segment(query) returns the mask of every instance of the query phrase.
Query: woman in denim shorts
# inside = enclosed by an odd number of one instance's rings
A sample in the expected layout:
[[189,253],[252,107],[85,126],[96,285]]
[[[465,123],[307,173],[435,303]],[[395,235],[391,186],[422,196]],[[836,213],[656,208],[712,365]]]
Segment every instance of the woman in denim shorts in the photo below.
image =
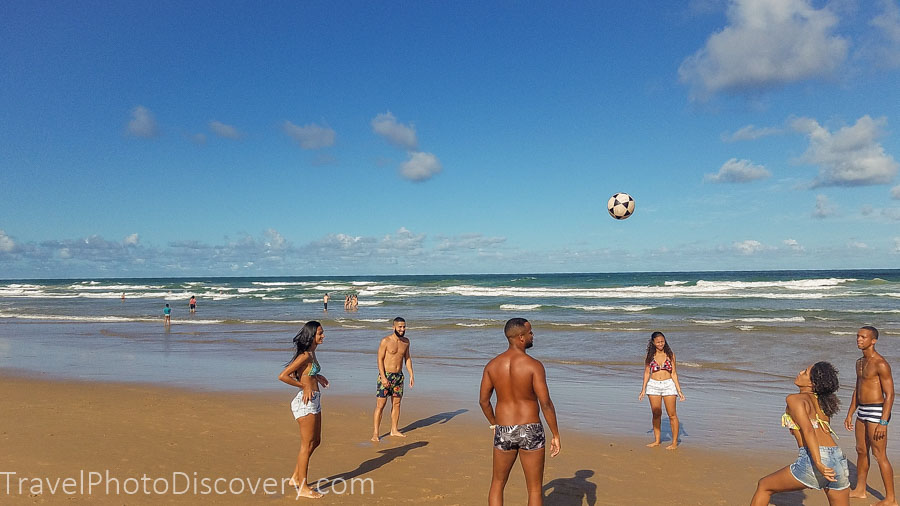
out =
[[808,488],[824,490],[830,505],[849,505],[849,472],[847,460],[836,443],[837,437],[830,425],[831,418],[838,410],[839,402],[835,394],[839,387],[837,370],[829,362],[818,362],[799,372],[793,383],[799,388],[799,393],[788,395],[786,399],[787,407],[782,419],[782,425],[790,430],[799,445],[799,456],[795,462],[759,480],[757,489],[751,501],[751,506],[766,506],[774,493],[792,491]]
[[672,432],[672,443],[665,448],[672,451],[678,447],[679,422],[676,411],[676,397],[683,401],[685,400],[677,375],[675,355],[662,332],[657,331],[652,333],[647,347],[643,380],[643,386],[639,395],[639,402],[646,394],[651,407],[654,442],[645,446],[652,447],[659,446],[661,441],[661,427],[662,405],[665,404]]

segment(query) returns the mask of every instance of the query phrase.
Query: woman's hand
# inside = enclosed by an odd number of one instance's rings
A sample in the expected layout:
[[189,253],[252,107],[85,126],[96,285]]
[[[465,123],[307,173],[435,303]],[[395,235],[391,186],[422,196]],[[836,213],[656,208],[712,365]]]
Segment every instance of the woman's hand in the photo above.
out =
[[814,464],[818,471],[829,481],[833,482],[837,481],[836,478],[836,474],[834,470],[825,466],[820,462]]
[[645,390],[643,389],[642,389],[639,395],[639,396],[638,400],[640,401],[644,398],[645,394]]
[[685,397],[683,393],[679,390],[678,393],[678,395],[681,401],[685,401]]
[[310,400],[313,393],[312,389],[306,388],[308,389],[303,389],[302,393],[301,400],[304,405],[308,403]]
[[328,388],[329,384],[328,380],[322,375],[316,375],[316,379],[320,386],[324,388]]

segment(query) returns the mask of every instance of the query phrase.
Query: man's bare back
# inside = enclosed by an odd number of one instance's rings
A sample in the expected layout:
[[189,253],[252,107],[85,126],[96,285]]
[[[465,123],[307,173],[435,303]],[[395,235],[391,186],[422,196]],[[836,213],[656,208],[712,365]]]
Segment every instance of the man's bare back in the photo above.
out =
[[488,375],[497,395],[497,402],[495,410],[496,423],[502,425],[514,425],[540,422],[538,399],[535,390],[534,379],[536,375],[543,372],[543,367],[540,362],[524,353],[507,350],[490,361],[485,367],[484,374]]

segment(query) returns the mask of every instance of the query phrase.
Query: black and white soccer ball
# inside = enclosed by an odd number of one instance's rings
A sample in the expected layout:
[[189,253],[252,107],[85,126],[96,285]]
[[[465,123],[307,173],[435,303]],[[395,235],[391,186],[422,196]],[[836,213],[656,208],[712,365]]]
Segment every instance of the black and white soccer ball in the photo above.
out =
[[616,193],[608,200],[608,213],[614,218],[618,220],[624,220],[633,214],[635,209],[635,201],[628,193]]

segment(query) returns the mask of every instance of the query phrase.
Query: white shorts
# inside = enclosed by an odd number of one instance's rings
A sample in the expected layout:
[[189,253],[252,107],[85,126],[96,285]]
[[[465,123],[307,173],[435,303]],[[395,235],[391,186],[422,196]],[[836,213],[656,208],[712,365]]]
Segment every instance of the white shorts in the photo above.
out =
[[291,403],[291,408],[295,418],[296,419],[312,414],[317,414],[321,412],[321,401],[320,392],[314,392],[309,401],[305,404],[302,403],[303,390],[300,390]]
[[646,395],[671,396],[677,395],[677,390],[674,382],[671,378],[663,381],[650,379],[647,384],[645,391]]

